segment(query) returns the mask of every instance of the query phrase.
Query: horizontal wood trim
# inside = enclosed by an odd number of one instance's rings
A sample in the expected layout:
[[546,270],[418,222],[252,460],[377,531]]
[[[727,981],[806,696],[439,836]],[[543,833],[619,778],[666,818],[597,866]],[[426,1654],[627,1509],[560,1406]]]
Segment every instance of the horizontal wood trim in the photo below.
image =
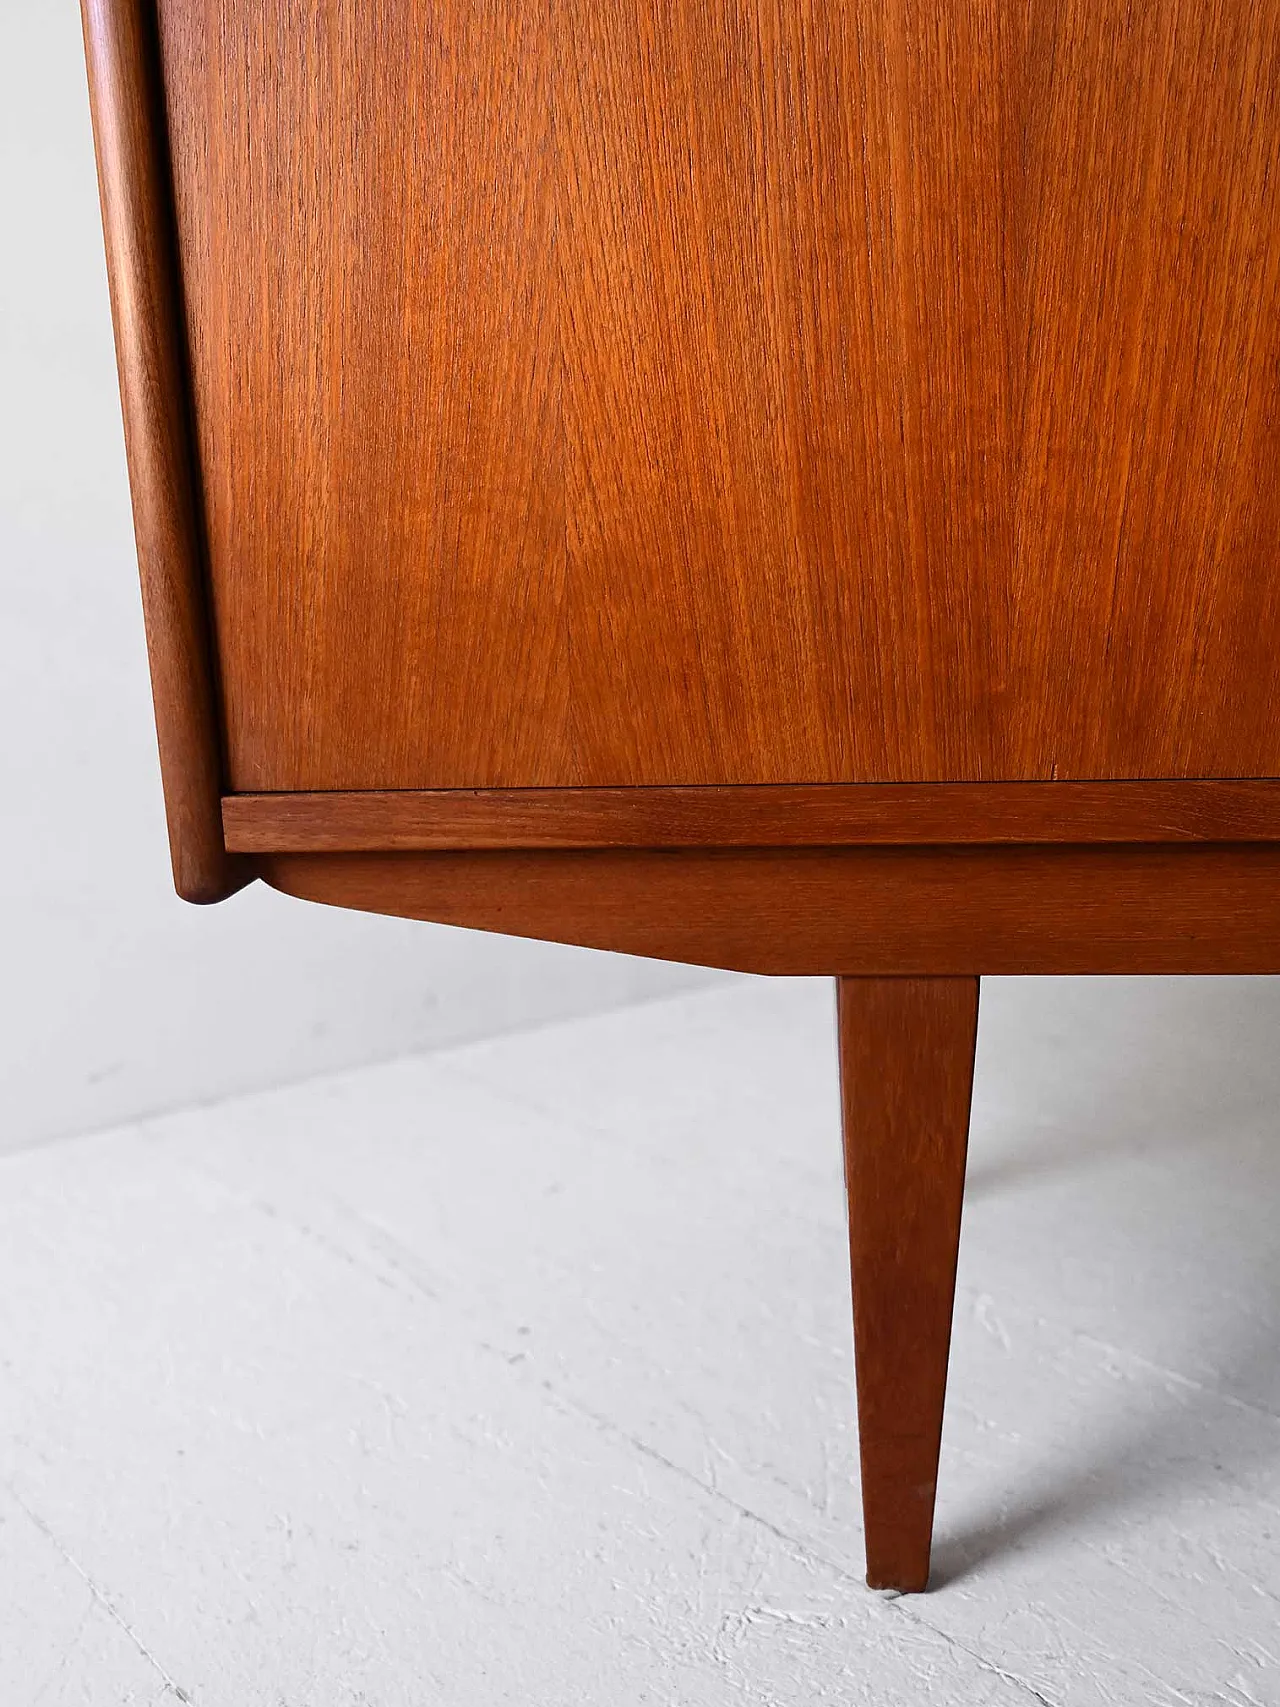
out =
[[850,846],[854,845],[1221,842],[1280,841],[1280,781],[1159,780],[1118,782],[890,784],[412,791],[242,794],[223,799],[227,850],[248,854],[522,848],[539,849]]
[[1280,972],[1280,849],[1275,846],[1192,846],[543,851],[272,855],[259,862],[263,879],[285,893],[334,905],[755,973],[905,975]]

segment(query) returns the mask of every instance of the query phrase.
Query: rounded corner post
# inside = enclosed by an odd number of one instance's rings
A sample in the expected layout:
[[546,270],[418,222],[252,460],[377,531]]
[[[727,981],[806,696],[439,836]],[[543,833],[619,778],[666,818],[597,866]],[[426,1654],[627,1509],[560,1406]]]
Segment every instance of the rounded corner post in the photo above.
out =
[[222,775],[220,724],[204,584],[202,526],[198,490],[158,53],[157,17],[150,0],[82,0],[82,19],[135,532],[174,885],[182,898],[201,903],[224,899],[251,878],[252,870],[226,851],[221,815]]

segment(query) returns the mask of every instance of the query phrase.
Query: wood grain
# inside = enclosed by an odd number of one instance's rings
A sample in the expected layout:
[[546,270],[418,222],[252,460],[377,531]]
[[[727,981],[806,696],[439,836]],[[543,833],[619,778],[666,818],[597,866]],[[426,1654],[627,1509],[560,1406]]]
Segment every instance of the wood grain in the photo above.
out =
[[265,855],[258,863],[264,881],[287,893],[330,904],[700,964],[773,974],[950,975],[1057,973],[1280,973],[1280,848],[1261,846],[521,851]]
[[1023,139],[1025,240],[1019,244],[1020,325],[1027,347],[1020,379],[1014,606],[1017,629],[1015,699],[1023,711],[1018,767],[1056,766],[1056,775],[1245,775],[1271,771],[1280,731],[1276,654],[1280,631],[1280,121],[1280,7],[1275,0],[1165,0],[1131,9],[1075,0],[1028,8],[1034,97]]
[[253,875],[247,862],[228,858],[224,847],[220,808],[222,781],[215,685],[206,626],[198,491],[191,456],[185,359],[177,280],[173,263],[173,229],[151,7],[138,0],[83,0],[82,15],[138,559],[172,866],[177,892],[192,902],[224,899]]
[[1280,213],[1280,0],[1158,0],[1144,8],[995,0],[695,0],[648,9],[613,0],[446,0],[428,9],[391,0],[163,0],[161,36],[233,791],[1258,776],[1280,774]]
[[214,587],[213,612],[227,690],[229,767],[234,788],[563,781],[567,683],[561,610],[565,529],[551,185],[551,61],[558,44],[547,8],[490,1],[427,8],[397,0],[166,0],[160,18]]
[[[1000,583],[973,571],[994,556],[993,517],[971,492],[987,443],[993,399],[965,370],[978,367],[998,383],[1005,370],[988,269],[951,265],[967,221],[974,249],[998,242],[998,209],[981,188],[1000,167],[998,128],[929,43],[913,41],[908,8],[728,0],[644,11],[619,0],[568,0],[563,108],[570,621],[587,642],[571,696],[582,780],[625,783],[789,781],[998,775],[990,715]],[[950,39],[961,9],[944,7],[939,33],[955,49]]]
[[977,978],[844,978],[838,980],[838,1027],[853,1303],[861,1475],[868,1586],[918,1593],[927,1586],[957,1263],[978,1016]]
[[1132,783],[833,785],[706,788],[557,789],[238,795],[222,802],[227,847],[244,853],[513,848],[805,846],[934,844],[1224,842],[1280,840],[1280,782],[1153,782]]

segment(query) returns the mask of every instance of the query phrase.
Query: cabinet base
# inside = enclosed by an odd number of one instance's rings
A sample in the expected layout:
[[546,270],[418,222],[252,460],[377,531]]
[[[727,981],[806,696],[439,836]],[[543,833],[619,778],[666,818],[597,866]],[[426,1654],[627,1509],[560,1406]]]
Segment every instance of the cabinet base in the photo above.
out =
[[1270,973],[1280,971],[1280,846],[1250,843],[1177,846],[930,847],[271,854],[256,861],[263,880],[285,893],[327,904],[754,973],[876,976],[1065,973]]

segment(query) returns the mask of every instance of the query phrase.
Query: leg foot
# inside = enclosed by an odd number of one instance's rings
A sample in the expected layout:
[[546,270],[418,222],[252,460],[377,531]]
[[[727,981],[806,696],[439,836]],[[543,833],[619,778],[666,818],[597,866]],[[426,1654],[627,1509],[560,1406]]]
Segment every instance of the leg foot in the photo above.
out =
[[868,1585],[917,1592],[927,1584],[961,1212],[978,1005],[977,978],[839,978],[838,1021],[853,1293],[858,1414]]

